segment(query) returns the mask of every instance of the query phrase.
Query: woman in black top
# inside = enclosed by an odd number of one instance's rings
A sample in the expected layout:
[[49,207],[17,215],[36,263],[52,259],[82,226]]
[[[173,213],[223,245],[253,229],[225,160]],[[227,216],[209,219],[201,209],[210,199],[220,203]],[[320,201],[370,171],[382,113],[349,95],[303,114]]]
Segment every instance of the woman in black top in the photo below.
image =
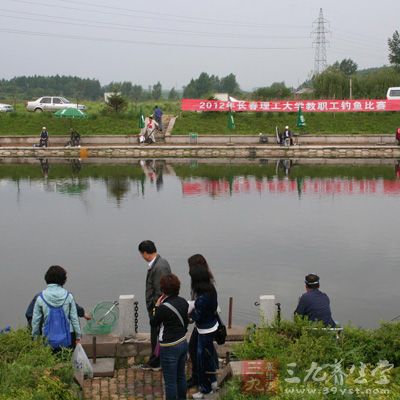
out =
[[185,365],[188,347],[186,337],[188,321],[188,303],[184,298],[179,297],[180,283],[179,279],[173,274],[167,274],[160,279],[160,287],[162,294],[156,304],[153,323],[159,327],[160,360],[165,384],[165,392],[166,400],[181,400],[186,399],[187,385],[186,387]]
[[189,272],[191,279],[191,286],[193,297],[195,298],[194,307],[189,316],[195,323],[194,333],[197,344],[196,349],[196,360],[198,384],[199,391],[193,395],[193,399],[201,399],[212,391],[217,389],[216,371],[217,367],[217,357],[213,342],[214,342],[215,333],[218,328],[217,314],[218,300],[216,291],[211,273],[203,256],[204,263],[192,263],[189,258]]

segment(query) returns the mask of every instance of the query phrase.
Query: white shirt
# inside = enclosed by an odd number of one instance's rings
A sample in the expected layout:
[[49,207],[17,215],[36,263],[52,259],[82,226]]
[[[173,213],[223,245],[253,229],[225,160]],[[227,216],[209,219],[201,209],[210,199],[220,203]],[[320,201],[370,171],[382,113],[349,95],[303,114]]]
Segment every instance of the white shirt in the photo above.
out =
[[149,269],[151,269],[157,257],[157,255],[147,264],[149,265]]

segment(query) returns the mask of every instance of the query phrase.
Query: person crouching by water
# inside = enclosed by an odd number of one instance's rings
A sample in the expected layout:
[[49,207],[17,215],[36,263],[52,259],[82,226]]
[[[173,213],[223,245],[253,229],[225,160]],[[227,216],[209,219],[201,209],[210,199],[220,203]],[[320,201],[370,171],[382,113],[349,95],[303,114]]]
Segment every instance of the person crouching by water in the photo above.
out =
[[307,316],[310,321],[322,321],[325,326],[335,327],[336,325],[332,317],[329,297],[324,293],[319,290],[320,284],[320,278],[314,274],[308,274],[305,278],[305,282],[306,292],[300,297],[298,305],[294,313],[301,316]]
[[162,277],[160,281],[161,294],[156,303],[152,323],[159,327],[159,353],[161,366],[165,384],[165,396],[166,400],[179,400],[186,399],[187,386],[186,381],[185,369],[188,347],[186,337],[188,322],[188,303],[184,298],[179,297],[180,285],[179,279],[173,274],[167,274]]
[[153,119],[153,115],[150,115],[147,120],[147,121],[144,132],[140,135],[139,140],[140,143],[144,143],[148,144],[155,143],[155,132],[157,128],[158,130],[158,125],[156,121]]
[[189,313],[189,317],[195,322],[195,328],[198,334],[197,345],[197,362],[198,384],[199,391],[193,395],[193,399],[203,399],[208,394],[217,388],[216,375],[216,353],[214,345],[215,334],[218,328],[217,312],[218,304],[217,292],[212,280],[209,270],[206,265],[197,265],[188,268],[191,279],[191,287],[193,295],[195,299],[193,311]]
[[34,306],[32,321],[32,336],[35,338],[41,335],[45,336],[49,344],[54,351],[58,351],[62,348],[74,348],[76,344],[80,342],[81,333],[75,300],[72,295],[63,286],[67,279],[67,274],[65,269],[60,266],[55,265],[50,267],[47,271],[44,277],[48,287],[38,296]]

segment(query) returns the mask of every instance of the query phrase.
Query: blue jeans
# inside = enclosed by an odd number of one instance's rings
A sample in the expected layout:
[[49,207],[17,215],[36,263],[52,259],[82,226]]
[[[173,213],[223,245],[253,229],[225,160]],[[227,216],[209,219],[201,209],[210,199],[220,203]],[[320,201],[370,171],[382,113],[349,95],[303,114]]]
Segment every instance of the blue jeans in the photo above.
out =
[[215,332],[205,334],[198,334],[197,359],[197,364],[199,389],[202,393],[206,394],[211,392],[211,383],[216,381],[216,371],[217,367],[216,362],[216,353],[214,345],[214,340]]
[[185,400],[187,391],[185,371],[186,358],[187,358],[188,345],[186,339],[180,343],[174,346],[160,347],[160,361],[164,379],[165,387],[166,400]]

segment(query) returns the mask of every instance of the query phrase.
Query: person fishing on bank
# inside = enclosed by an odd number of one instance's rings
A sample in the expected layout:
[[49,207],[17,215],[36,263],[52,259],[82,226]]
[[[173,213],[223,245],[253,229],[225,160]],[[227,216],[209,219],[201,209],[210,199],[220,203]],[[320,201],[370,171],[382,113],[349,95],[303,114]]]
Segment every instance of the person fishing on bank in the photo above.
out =
[[311,321],[322,321],[325,326],[336,327],[336,325],[332,317],[329,297],[324,293],[319,290],[320,284],[320,278],[315,274],[308,274],[305,278],[305,284],[306,292],[300,297],[298,305],[294,313],[301,316],[306,316]]
[[41,130],[40,136],[39,145],[35,145],[33,146],[44,147],[48,147],[48,145],[49,135],[46,127],[42,127],[42,132]]
[[285,128],[282,135],[284,144],[288,143],[288,145],[293,145],[293,135],[289,128],[289,126],[285,126]]

